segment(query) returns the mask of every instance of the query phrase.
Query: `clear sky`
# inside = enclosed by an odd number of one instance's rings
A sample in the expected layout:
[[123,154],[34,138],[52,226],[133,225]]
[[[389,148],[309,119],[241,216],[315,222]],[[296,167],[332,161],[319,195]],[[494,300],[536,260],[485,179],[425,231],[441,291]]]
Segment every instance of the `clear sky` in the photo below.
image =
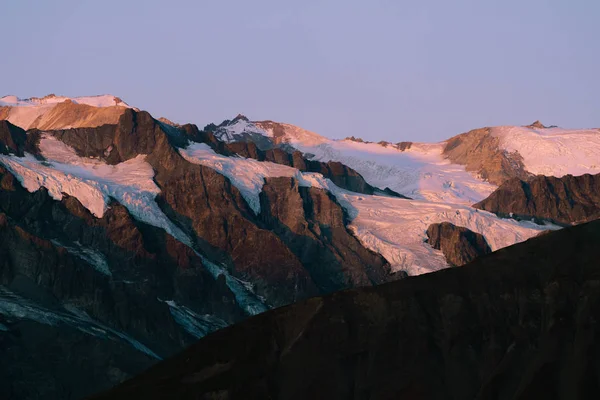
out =
[[507,124],[527,124],[537,120],[566,127],[600,127],[600,0],[299,0],[97,1],[75,0],[2,0],[0,34],[3,55],[0,64],[0,95],[13,94],[24,98],[52,93],[70,96],[110,93],[121,97],[128,103],[179,123],[192,122],[202,126],[243,113],[252,119],[270,119],[294,124],[330,137],[358,136],[372,140],[438,141],[476,127]]

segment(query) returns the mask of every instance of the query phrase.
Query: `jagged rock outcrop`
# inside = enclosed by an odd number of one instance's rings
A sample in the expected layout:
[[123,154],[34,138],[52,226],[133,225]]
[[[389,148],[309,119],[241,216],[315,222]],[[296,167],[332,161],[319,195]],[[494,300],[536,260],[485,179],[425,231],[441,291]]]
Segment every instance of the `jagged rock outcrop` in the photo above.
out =
[[492,212],[503,217],[511,217],[526,219],[548,220],[560,224],[575,224],[600,218],[600,174],[594,175],[586,174],[579,176],[566,175],[560,178],[543,176],[539,175],[527,181],[512,179],[503,184],[487,198],[476,204],[473,207]]
[[320,189],[300,187],[294,178],[268,178],[261,193],[261,217],[278,235],[302,262],[321,293],[327,293],[350,287],[357,287],[383,283],[388,280],[391,272],[387,263],[380,255],[364,248],[356,238],[346,229],[347,217],[330,193]]
[[548,234],[498,251],[460,268],[448,269],[376,287],[346,291],[322,298],[316,298],[258,316],[204,338],[187,350],[114,389],[92,398],[113,400],[136,398],[152,399],[173,398],[184,399],[213,398],[239,399],[260,398],[295,399],[365,398],[455,399],[506,400],[541,398],[572,400],[596,398],[600,392],[600,380],[596,372],[600,367],[600,354],[596,344],[600,339],[600,296],[597,288],[600,271],[600,220]]
[[545,129],[547,128],[541,121],[537,120],[536,121],[526,127],[541,129]]
[[486,180],[496,185],[500,185],[510,178],[516,177],[520,179],[527,179],[530,175],[525,169],[522,157],[517,153],[510,153],[500,148],[499,144],[500,142],[499,138],[493,135],[490,128],[482,128],[473,130],[453,137],[448,140],[444,148],[443,153],[451,162],[458,164],[465,165],[466,171],[472,171],[480,175],[482,179]]
[[452,266],[461,266],[470,262],[479,256],[491,253],[492,251],[484,236],[478,233],[472,231],[464,227],[457,226],[448,222],[430,224],[426,233],[428,238],[428,242],[434,249],[441,250],[446,258],[447,262]]
[[[145,353],[118,335],[124,335],[140,343],[159,357],[169,356],[190,344],[201,335],[243,319],[246,315],[222,276],[216,279],[206,268],[202,260],[190,249],[161,230],[133,219],[123,206],[113,203],[102,218],[95,218],[74,198],[65,195],[62,201],[53,200],[44,188],[29,194],[7,170],[0,168],[0,302],[9,308],[0,307],[0,322],[6,332],[0,332],[0,340],[7,344],[0,356],[4,360],[13,360],[16,369],[1,375],[10,379],[0,379],[0,392],[13,394],[17,398],[64,398],[63,393],[79,398],[94,391],[109,387],[156,362],[156,357]],[[69,375],[75,369],[90,361],[95,366]],[[3,287],[20,297],[11,302]],[[108,338],[94,333],[103,332],[111,334]],[[62,337],[54,343],[48,343],[57,335]],[[35,355],[22,356],[35,349]],[[75,341],[69,348],[68,340]]]
[[11,153],[22,157],[24,154],[26,139],[26,135],[25,131],[5,120],[0,120],[0,154],[7,154]]

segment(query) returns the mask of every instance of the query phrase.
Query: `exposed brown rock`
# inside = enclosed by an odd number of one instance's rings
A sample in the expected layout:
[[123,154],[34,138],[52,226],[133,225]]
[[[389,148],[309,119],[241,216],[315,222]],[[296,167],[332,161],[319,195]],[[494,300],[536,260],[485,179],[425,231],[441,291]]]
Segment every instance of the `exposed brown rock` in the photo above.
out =
[[184,352],[160,364],[141,375],[93,399],[231,399],[459,399],[500,400],[533,399],[579,400],[597,398],[600,391],[600,380],[596,372],[600,367],[599,339],[600,299],[597,280],[600,273],[600,220],[545,235],[477,259],[465,267],[448,269],[376,287],[346,291],[322,298],[316,298],[263,314],[204,338]]
[[164,117],[161,117],[157,119],[159,120],[158,121],[175,127],[179,127],[180,125],[175,123],[168,119]]
[[536,120],[535,122],[527,126],[527,127],[532,128],[543,129],[548,128],[543,124],[540,122],[542,121]]
[[527,181],[523,181],[516,178],[507,181],[487,198],[473,206],[496,214],[505,217],[511,216],[516,218],[546,220],[561,224],[575,224],[600,218],[600,174],[594,175],[586,174],[581,176],[566,175],[560,178],[543,176],[539,175]]
[[[100,107],[96,107],[84,104],[79,104],[75,103],[70,100],[65,101],[51,106],[40,106],[37,110],[37,117],[30,123],[26,126],[20,126],[24,129],[34,129],[47,130],[88,127],[96,127],[108,124],[116,124],[123,113],[127,108],[122,106]],[[15,123],[21,120],[17,117],[22,107],[5,106],[0,108],[0,119],[7,119]]]
[[443,153],[451,162],[458,164],[465,165],[466,170],[478,173],[482,179],[486,180],[496,185],[500,185],[507,180],[514,177],[522,179],[527,179],[530,175],[525,169],[523,163],[522,156],[517,153],[509,153],[499,147],[499,138],[492,135],[490,128],[483,128],[470,131],[450,138],[446,143]]
[[[413,143],[408,141],[404,141],[395,143],[393,143],[386,141],[380,141],[376,143],[384,147],[393,147],[400,151],[405,151],[411,148]],[[366,141],[361,138],[353,137],[355,136],[349,136],[351,137],[347,137],[343,140],[355,141],[353,142],[364,143],[375,143],[371,141]]]
[[461,266],[470,262],[479,256],[491,253],[491,249],[483,235],[472,231],[464,227],[459,227],[447,222],[430,224],[427,230],[428,243],[434,248],[442,251],[448,262],[452,266]]
[[321,293],[326,293],[351,287],[357,287],[383,283],[389,279],[390,270],[389,265],[383,257],[364,248],[346,227],[347,220],[343,210],[330,194],[320,189],[299,187],[295,178],[268,178],[261,193],[261,216],[297,256],[308,271]]

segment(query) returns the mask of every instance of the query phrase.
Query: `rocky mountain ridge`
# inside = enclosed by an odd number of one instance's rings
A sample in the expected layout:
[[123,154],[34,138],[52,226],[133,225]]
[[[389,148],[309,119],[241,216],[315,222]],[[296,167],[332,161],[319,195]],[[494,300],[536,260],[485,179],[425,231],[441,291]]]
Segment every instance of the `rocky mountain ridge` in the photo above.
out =
[[600,218],[600,174],[594,175],[587,174],[579,176],[566,175],[560,178],[541,176],[535,176],[526,181],[515,178],[507,181],[488,197],[473,207],[491,212],[504,217],[511,217],[525,219],[547,220],[557,224],[566,225],[581,223]]

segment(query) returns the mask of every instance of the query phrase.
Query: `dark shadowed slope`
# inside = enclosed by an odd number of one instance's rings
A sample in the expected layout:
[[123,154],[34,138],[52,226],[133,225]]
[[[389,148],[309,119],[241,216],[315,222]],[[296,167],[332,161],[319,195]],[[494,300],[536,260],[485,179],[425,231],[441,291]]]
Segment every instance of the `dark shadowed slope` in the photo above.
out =
[[206,337],[186,351],[95,399],[339,399],[343,398],[362,399],[596,399],[600,393],[600,349],[596,344],[600,334],[600,220],[544,235],[482,257],[461,268],[445,270],[376,287],[345,291],[322,298],[316,298],[264,314]]
[[502,185],[487,198],[472,207],[492,212],[500,216],[512,216],[518,218],[535,218],[543,220],[548,220],[564,225],[580,223],[600,218],[600,174],[594,175],[587,174],[579,176],[567,175],[560,178],[539,175],[527,181],[520,180],[515,178],[507,181]]

